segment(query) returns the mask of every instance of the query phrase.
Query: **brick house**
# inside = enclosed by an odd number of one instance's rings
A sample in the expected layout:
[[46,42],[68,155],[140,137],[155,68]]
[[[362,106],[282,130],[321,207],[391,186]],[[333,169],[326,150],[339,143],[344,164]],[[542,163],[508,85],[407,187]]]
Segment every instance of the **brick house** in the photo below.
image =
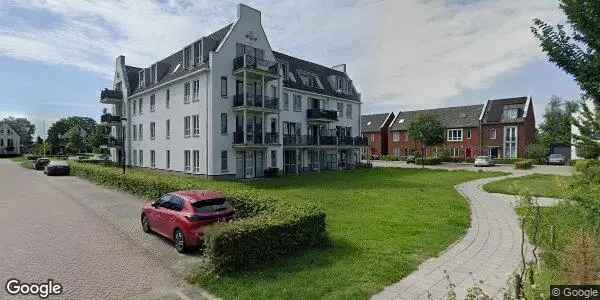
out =
[[435,115],[445,129],[445,140],[443,144],[425,148],[425,156],[441,156],[443,150],[451,157],[459,159],[471,159],[479,155],[488,155],[494,158],[517,158],[526,156],[528,146],[535,141],[535,120],[532,100],[525,97],[489,100],[485,104],[414,111],[399,112],[394,119],[389,127],[388,138],[388,152],[398,158],[413,154],[421,154],[420,145],[409,139],[408,130],[411,122],[415,120],[418,115]]
[[394,113],[384,113],[378,114],[362,115],[360,120],[362,136],[368,138],[369,150],[369,154],[375,158],[379,158],[383,155],[388,155],[388,128],[394,117]]

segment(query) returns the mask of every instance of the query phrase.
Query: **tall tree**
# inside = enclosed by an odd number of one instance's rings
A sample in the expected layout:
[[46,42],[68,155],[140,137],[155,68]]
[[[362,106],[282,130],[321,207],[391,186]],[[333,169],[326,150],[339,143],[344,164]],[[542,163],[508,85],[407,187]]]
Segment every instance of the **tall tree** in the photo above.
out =
[[424,163],[425,147],[429,147],[443,143],[444,139],[444,129],[441,124],[439,120],[433,115],[418,115],[416,119],[410,124],[408,131],[409,137],[413,140],[421,145],[421,153],[423,165]]
[[560,97],[553,95],[550,100],[545,109],[544,119],[539,128],[540,130],[538,138],[540,142],[547,147],[548,147],[554,144],[571,145],[571,133],[572,115],[577,111],[578,107],[576,103],[567,101],[563,101]]
[[548,55],[549,59],[565,71],[573,76],[587,96],[592,98],[598,108],[600,104],[600,58],[600,1],[594,0],[559,0],[559,7],[567,17],[568,30],[561,24],[554,27],[539,19],[534,19],[532,29],[533,34],[539,39],[543,51]]
[[85,132],[86,136],[93,132],[97,123],[91,118],[74,116],[72,117],[64,118],[59,120],[52,125],[48,130],[48,136],[46,140],[50,146],[50,151],[55,154],[59,153],[64,151],[67,146],[68,141],[68,137],[67,132],[72,128],[77,127],[80,129],[79,132]]
[[88,136],[88,142],[91,147],[92,147],[94,152],[97,153],[101,153],[103,152],[101,146],[106,144],[108,135],[109,135],[110,131],[110,127],[103,125],[97,125],[94,130],[92,134]]

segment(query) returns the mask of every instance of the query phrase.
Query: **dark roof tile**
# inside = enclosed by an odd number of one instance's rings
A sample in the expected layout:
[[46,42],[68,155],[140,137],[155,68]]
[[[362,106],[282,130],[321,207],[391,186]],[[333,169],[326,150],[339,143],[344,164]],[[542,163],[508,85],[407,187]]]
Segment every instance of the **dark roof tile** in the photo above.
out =
[[381,113],[383,114],[378,114],[362,115],[360,120],[361,122],[361,132],[378,132],[391,115],[392,119],[393,117],[393,113]]
[[390,130],[398,131],[401,130],[408,130],[410,123],[416,119],[420,115],[435,115],[441,123],[444,128],[458,128],[479,127],[479,118],[484,105],[471,105],[469,106],[452,107],[414,111],[399,112],[394,121],[390,126]]

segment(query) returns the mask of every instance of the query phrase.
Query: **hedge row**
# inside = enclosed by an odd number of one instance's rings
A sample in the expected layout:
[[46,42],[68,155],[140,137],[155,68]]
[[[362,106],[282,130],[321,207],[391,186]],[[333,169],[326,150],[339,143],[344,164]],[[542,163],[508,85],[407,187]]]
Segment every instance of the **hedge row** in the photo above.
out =
[[[280,199],[274,199],[267,196],[263,192],[241,185],[232,184],[229,190],[223,190],[223,184],[220,190],[232,203],[236,211],[236,221],[209,227],[205,230],[204,254],[209,269],[219,273],[245,269],[252,267],[309,247],[320,245],[327,240],[325,213],[316,206],[294,203]],[[143,170],[128,171],[124,176],[119,168],[71,161],[71,172],[101,185],[110,186],[150,199],[156,199],[166,193],[179,190],[198,189],[211,189],[212,182],[192,177],[157,173]]]
[[528,169],[532,168],[533,164],[534,164],[534,160],[528,159],[524,159],[526,160],[520,160],[515,162],[514,164],[514,168],[517,169]]

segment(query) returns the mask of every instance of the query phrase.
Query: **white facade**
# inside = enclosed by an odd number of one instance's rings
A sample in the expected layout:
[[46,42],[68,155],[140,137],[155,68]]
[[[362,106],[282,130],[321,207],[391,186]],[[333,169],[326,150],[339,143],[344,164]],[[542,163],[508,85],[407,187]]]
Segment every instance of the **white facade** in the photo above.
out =
[[0,154],[21,154],[21,136],[6,122],[0,120]]
[[[573,139],[571,149],[571,159],[582,159],[584,158],[578,156],[577,154],[577,150],[575,145],[575,141]],[[592,112],[594,109],[594,104],[592,99],[587,99],[584,105],[586,105]],[[571,125],[571,128],[572,136],[580,134],[578,129],[575,125]],[[577,111],[574,115],[574,118],[578,119],[581,118],[581,113]]]
[[[317,170],[351,166],[358,162],[360,146],[358,138],[348,139],[360,136],[360,95],[351,87],[355,97],[341,97],[317,90],[287,87],[283,80],[289,80],[271,48],[261,24],[261,12],[240,3],[237,18],[217,45],[209,35],[179,51],[183,64],[169,68],[169,72],[180,74],[169,80],[171,73],[164,74],[162,80],[158,78],[162,61],[148,68],[136,70],[144,75],[133,74],[122,56],[117,57],[114,89],[122,91],[122,99],[105,99],[103,94],[101,102],[112,105],[110,114],[127,118],[122,121],[126,128],[125,143],[127,165],[184,172],[213,177],[247,178],[263,176],[266,169],[273,168],[285,170],[284,153],[287,153],[287,172],[299,173],[308,170]],[[283,133],[285,122],[296,122],[298,129],[293,134],[301,136],[311,135],[310,140],[322,141],[314,143],[284,143],[292,138]],[[324,138],[316,137],[324,132],[332,133],[338,127],[348,128],[336,132],[343,132],[347,142],[326,143]],[[119,121],[114,121],[113,136],[121,140]],[[132,87],[132,75],[142,79],[141,87]],[[344,111],[334,119],[329,111],[337,109],[340,104]],[[111,148],[112,157],[118,159],[120,148]],[[320,159],[315,166],[316,156],[329,158],[327,166]],[[301,109],[294,109],[294,99],[301,99]],[[283,108],[283,97],[287,97],[289,109]],[[308,108],[317,109],[316,115],[309,115]],[[336,70],[327,68],[334,74],[341,74]],[[321,78],[317,87],[324,87]],[[157,81],[148,85],[146,80]],[[320,118],[322,112],[327,118]]]

